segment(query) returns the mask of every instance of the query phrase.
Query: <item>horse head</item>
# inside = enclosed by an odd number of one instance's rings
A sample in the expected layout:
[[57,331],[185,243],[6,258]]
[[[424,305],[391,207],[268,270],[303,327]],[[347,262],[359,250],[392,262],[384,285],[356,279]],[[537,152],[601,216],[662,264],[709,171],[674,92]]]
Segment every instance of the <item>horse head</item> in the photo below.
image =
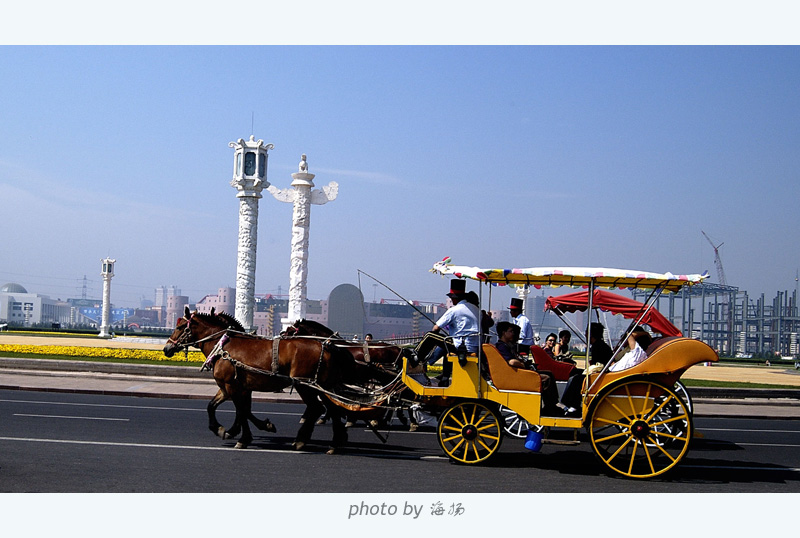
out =
[[175,330],[168,339],[163,351],[166,357],[171,357],[177,352],[193,346],[198,347],[199,343],[209,340],[217,335],[221,338],[222,334],[228,329],[244,332],[242,325],[232,317],[224,313],[216,314],[213,307],[210,314],[204,314],[196,311],[192,312],[185,306],[184,316],[178,319]]

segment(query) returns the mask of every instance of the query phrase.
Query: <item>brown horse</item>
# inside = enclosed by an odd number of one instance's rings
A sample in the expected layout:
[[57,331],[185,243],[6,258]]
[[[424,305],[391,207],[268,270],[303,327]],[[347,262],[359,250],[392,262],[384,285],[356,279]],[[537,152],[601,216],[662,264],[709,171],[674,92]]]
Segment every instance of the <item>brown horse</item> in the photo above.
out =
[[[342,338],[334,331],[322,324],[312,320],[302,319],[296,321],[285,331],[285,335],[313,337],[329,340],[335,346],[347,350],[359,364],[367,364],[392,374],[398,374],[402,368],[402,359],[405,351],[398,346],[383,342],[360,343],[346,340]],[[373,427],[377,426],[378,420],[390,420],[393,410],[385,411],[379,409],[362,412],[347,412],[348,421],[346,426],[352,425],[357,418],[366,421]],[[409,431],[416,431],[419,426],[413,414],[409,412],[410,424]],[[401,408],[397,408],[396,412],[398,419],[405,426],[408,422]],[[317,423],[324,423],[328,417],[327,413]],[[416,396],[411,393],[410,397]]]
[[330,339],[331,343],[350,352],[356,361],[375,365],[397,372],[402,366],[402,355],[403,349],[398,346],[383,342],[371,342],[367,345],[343,339],[334,331],[322,324],[312,320],[302,319],[294,322],[284,333],[288,336],[311,336],[326,339]]
[[[293,447],[299,450],[309,442],[316,420],[325,410],[319,397],[334,392],[344,381],[359,382],[354,358],[323,341],[301,338],[280,338],[277,343],[278,352],[273,361],[273,340],[246,334],[234,319],[226,315],[192,313],[187,309],[164,349],[165,355],[169,356],[190,346],[198,347],[207,358],[206,364],[212,368],[213,376],[220,389],[208,405],[209,428],[217,434],[229,438],[242,433],[236,448],[244,448],[252,442],[248,421],[252,421],[258,428],[275,431],[269,420],[260,421],[251,414],[252,391],[276,392],[292,385],[307,407],[304,416],[306,420],[296,435]],[[216,421],[214,410],[229,397],[237,410],[234,425],[227,433]],[[332,453],[346,442],[347,434],[341,420],[344,410],[335,406],[329,406],[333,411],[333,438],[328,452]]]

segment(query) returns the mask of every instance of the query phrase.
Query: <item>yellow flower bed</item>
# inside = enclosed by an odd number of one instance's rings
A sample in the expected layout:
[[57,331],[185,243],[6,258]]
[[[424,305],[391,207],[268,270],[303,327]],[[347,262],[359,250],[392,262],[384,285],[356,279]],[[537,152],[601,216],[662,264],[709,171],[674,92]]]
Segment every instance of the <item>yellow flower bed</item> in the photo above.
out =
[[79,346],[37,345],[22,345],[0,344],[0,352],[7,352],[20,354],[41,355],[55,355],[76,357],[150,360],[151,361],[204,362],[206,357],[199,351],[190,351],[188,357],[183,353],[179,353],[168,359],[161,350],[130,349],[97,347]]

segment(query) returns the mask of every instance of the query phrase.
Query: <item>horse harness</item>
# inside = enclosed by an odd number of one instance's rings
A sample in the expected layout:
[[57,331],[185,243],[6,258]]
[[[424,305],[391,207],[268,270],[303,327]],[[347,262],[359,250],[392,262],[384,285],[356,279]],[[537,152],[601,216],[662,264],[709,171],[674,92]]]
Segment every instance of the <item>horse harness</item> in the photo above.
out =
[[[279,367],[279,358],[280,342],[286,338],[279,336],[272,339],[272,361],[270,370],[255,367],[239,361],[230,355],[223,347],[231,340],[226,332],[209,354],[206,362],[201,369],[205,368],[209,369],[218,358],[230,362],[234,369],[235,378],[240,369],[252,373],[262,375],[282,377],[291,381],[293,385],[299,383],[313,388],[323,393],[350,408],[365,405],[382,405],[397,393],[403,390],[404,385],[397,379],[377,391],[371,391],[355,386],[348,386],[354,397],[349,398],[339,393],[328,390],[319,384],[319,376],[324,359],[324,354],[326,349],[336,345],[332,343],[333,337],[325,338],[320,347],[320,356],[318,360],[314,378],[304,378],[294,377],[278,373]],[[359,391],[363,394],[370,393],[374,398],[369,402],[364,402],[355,396]]]

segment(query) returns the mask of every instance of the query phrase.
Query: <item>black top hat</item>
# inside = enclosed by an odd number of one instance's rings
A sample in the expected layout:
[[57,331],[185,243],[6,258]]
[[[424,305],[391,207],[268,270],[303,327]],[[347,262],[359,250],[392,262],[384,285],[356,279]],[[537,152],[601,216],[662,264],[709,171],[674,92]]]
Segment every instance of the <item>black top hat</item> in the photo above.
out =
[[449,297],[464,296],[466,289],[466,281],[459,279],[452,279],[450,286],[450,292],[446,295]]
[[517,298],[513,298],[512,297],[511,302],[509,309],[514,310],[522,310],[523,304],[522,299]]

